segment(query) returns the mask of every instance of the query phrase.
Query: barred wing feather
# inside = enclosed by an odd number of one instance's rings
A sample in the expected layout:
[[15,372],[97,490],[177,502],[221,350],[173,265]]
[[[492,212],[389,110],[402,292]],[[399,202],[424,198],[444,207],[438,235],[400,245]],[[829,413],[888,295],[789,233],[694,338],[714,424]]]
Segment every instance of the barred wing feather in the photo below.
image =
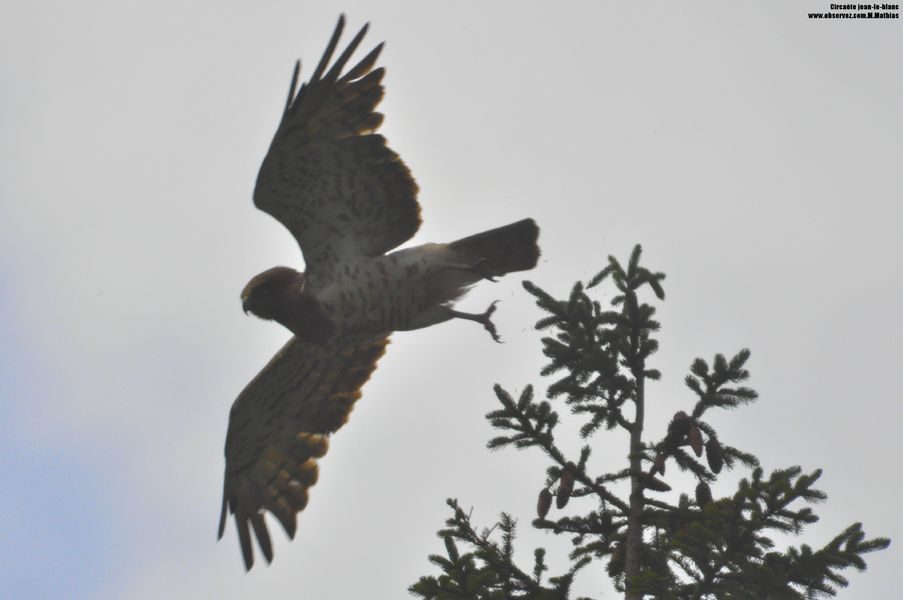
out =
[[267,510],[277,518],[291,539],[295,536],[296,514],[308,505],[308,489],[316,483],[318,472],[317,460],[327,452],[328,435],[341,427],[347,420],[354,403],[361,395],[360,389],[369,378],[389,341],[386,335],[366,342],[345,343],[336,339],[321,345],[308,344],[294,337],[285,345],[239,395],[231,409],[225,448],[226,464],[222,509],[219,526],[219,538],[224,534],[227,511],[234,515],[246,569],[251,569],[254,561],[250,531],[252,527],[259,546],[268,562],[272,560],[272,545],[263,514]]
[[277,219],[291,231],[302,249],[309,275],[327,274],[344,260],[383,254],[412,237],[420,225],[420,208],[416,200],[418,188],[410,172],[398,155],[386,146],[386,140],[375,132],[384,118],[375,109],[383,95],[382,79],[385,69],[374,67],[383,44],[377,46],[345,74],[341,74],[367,30],[367,25],[360,31],[327,72],[328,66],[344,26],[345,17],[341,17],[325,52],[309,81],[295,94],[301,63],[296,65],[283,117],[259,173],[254,193],[255,205]]

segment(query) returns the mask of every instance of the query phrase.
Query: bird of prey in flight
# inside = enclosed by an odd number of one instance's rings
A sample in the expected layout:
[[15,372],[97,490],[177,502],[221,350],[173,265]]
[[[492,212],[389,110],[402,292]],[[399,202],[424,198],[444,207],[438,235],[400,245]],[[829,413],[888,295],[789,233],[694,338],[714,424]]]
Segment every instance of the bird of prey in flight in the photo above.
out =
[[296,63],[284,112],[258,175],[253,197],[255,206],[279,220],[297,240],[307,269],[303,273],[280,265],[253,277],[241,293],[243,309],[263,319],[277,321],[295,334],[238,396],[231,409],[225,446],[225,479],[218,536],[222,538],[228,510],[234,517],[246,569],[253,566],[252,528],[264,557],[271,562],[274,551],[263,513],[269,510],[292,539],[296,530],[296,515],[308,503],[308,491],[318,478],[317,460],[327,452],[329,435],[342,427],[394,331],[416,330],[457,318],[480,322],[498,342],[491,316],[495,302],[481,315],[455,311],[452,303],[478,281],[533,268],[539,259],[538,228],[531,218],[447,243],[429,243],[389,252],[415,235],[421,221],[416,184],[408,168],[377,132],[384,116],[374,110],[383,96],[383,68],[374,68],[382,47],[381,43],[348,69],[349,61],[368,29],[365,25],[330,66],[345,23],[341,16],[325,51],[308,82],[297,88],[301,62]]

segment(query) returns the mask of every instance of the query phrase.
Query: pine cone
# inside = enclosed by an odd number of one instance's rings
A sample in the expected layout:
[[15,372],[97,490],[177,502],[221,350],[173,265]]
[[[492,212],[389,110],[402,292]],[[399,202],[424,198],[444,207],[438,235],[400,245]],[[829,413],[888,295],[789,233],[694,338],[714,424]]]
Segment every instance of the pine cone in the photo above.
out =
[[573,490],[574,482],[574,473],[570,467],[566,467],[561,473],[559,483],[556,499],[556,506],[560,509],[564,508],[567,504]]
[[600,526],[603,532],[603,533],[607,534],[611,532],[613,523],[611,513],[607,512],[603,512],[600,517]]
[[696,501],[700,508],[704,508],[709,502],[712,502],[713,498],[711,490],[708,484],[701,480],[696,487]]
[[550,509],[552,500],[552,495],[548,488],[543,488],[539,494],[537,505],[537,514],[540,519],[545,519]]
[[688,439],[693,450],[697,457],[701,457],[703,449],[703,444],[702,435],[697,425],[693,422],[688,431]]
[[665,467],[667,455],[663,453],[659,453],[656,457],[654,461],[652,469],[650,471],[650,475],[654,475],[658,474],[665,475]]
[[624,568],[624,558],[622,546],[619,544],[614,549],[607,567],[608,574],[612,577],[616,577],[621,574]]
[[669,432],[666,436],[663,442],[662,451],[664,454],[669,455],[673,454],[678,448],[681,445],[682,439],[677,437],[673,433]]
[[653,491],[662,492],[666,492],[672,489],[667,483],[655,477],[651,474],[641,473],[640,476],[642,484],[647,488]]
[[677,440],[682,439],[688,432],[692,423],[690,417],[683,411],[678,411],[674,416],[668,427],[668,437]]
[[722,469],[724,460],[721,446],[717,439],[713,437],[710,437],[705,444],[706,448],[706,456],[708,464],[711,470],[716,474],[720,473]]

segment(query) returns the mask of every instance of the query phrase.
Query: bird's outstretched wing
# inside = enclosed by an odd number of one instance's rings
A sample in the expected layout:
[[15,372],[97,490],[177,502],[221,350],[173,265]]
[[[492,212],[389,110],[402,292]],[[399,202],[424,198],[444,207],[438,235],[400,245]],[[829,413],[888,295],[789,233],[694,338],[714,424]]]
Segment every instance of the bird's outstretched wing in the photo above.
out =
[[295,94],[301,63],[296,65],[284,114],[259,173],[254,193],[255,205],[277,219],[291,231],[302,249],[309,275],[335,268],[344,260],[382,254],[411,238],[420,225],[420,208],[416,200],[418,188],[409,170],[397,154],[387,147],[385,138],[375,132],[384,117],[374,110],[383,96],[383,68],[373,68],[382,47],[381,43],[348,71],[344,68],[368,29],[365,25],[331,67],[326,71],[344,26],[342,15],[317,67],[309,80]]
[[321,345],[308,344],[294,337],[285,345],[239,395],[231,409],[225,448],[226,464],[223,501],[218,534],[222,538],[228,509],[234,515],[246,569],[251,569],[254,560],[249,526],[253,528],[259,546],[268,562],[272,560],[272,546],[263,511],[270,511],[279,521],[290,538],[295,537],[296,515],[308,503],[308,490],[317,481],[318,469],[316,459],[324,455],[328,446],[327,436],[345,423],[354,403],[361,395],[360,389],[372,373],[388,342],[388,335],[364,342],[344,343],[336,339]]

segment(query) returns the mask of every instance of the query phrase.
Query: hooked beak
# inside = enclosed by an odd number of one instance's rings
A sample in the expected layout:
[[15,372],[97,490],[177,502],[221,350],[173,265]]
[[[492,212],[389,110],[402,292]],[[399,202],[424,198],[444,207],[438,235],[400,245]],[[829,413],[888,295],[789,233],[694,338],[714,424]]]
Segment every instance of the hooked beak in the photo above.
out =
[[248,301],[247,297],[242,297],[242,308],[243,312],[247,315],[249,312]]

